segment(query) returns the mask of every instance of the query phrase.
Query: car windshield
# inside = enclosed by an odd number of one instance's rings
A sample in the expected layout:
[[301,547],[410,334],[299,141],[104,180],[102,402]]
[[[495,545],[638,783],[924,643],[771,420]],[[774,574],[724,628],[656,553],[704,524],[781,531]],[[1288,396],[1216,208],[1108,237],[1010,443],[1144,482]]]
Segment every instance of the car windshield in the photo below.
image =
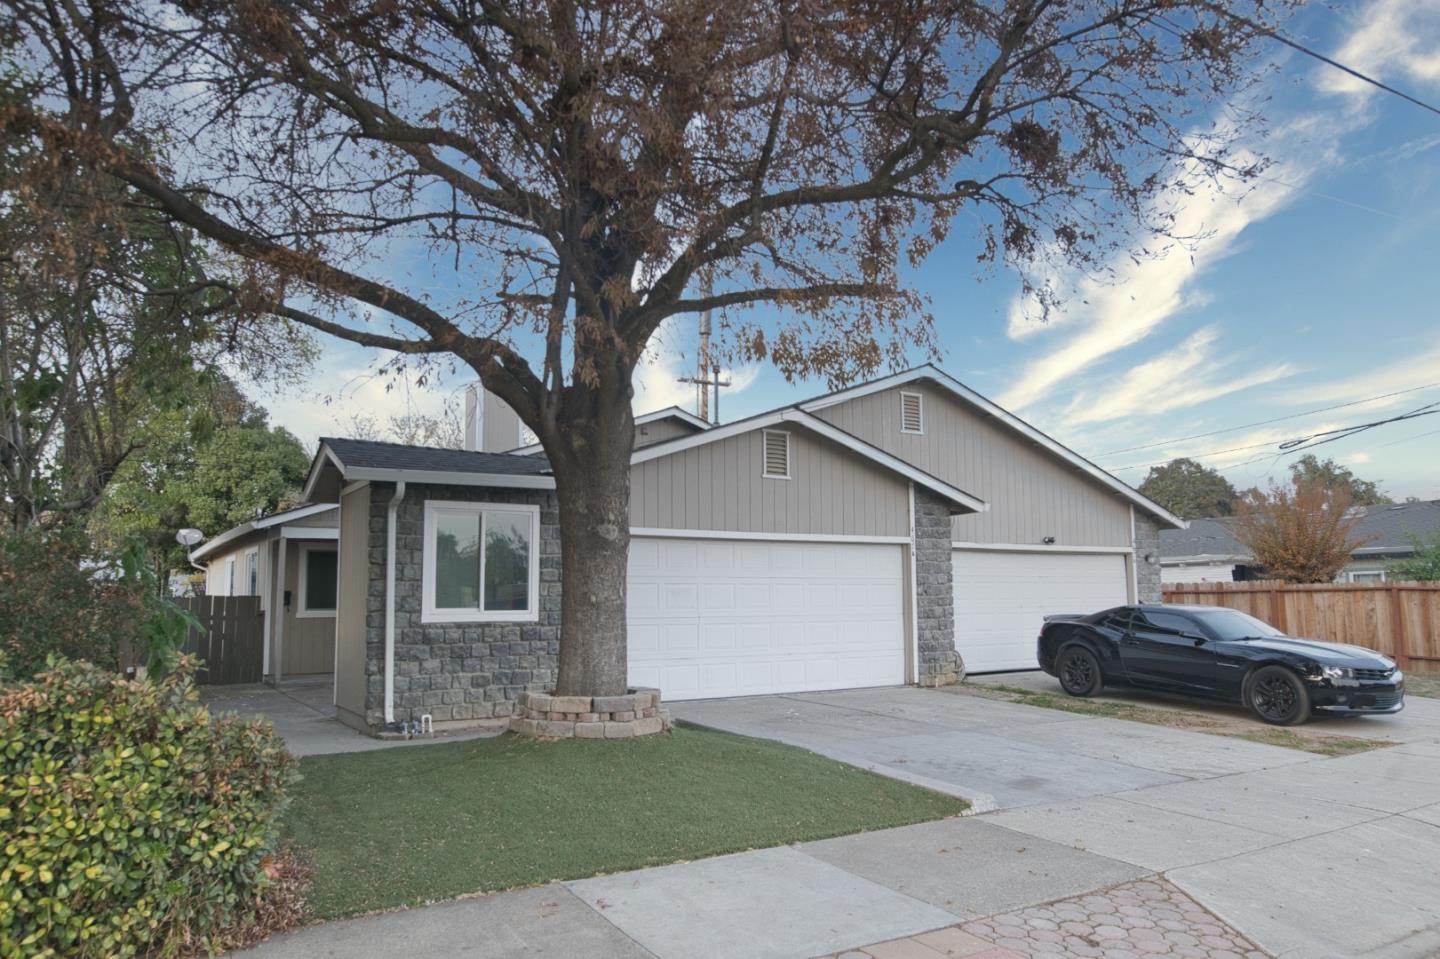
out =
[[1281,631],[1263,621],[1237,610],[1225,609],[1201,611],[1195,614],[1211,632],[1221,640],[1229,641],[1280,636],[1284,635]]

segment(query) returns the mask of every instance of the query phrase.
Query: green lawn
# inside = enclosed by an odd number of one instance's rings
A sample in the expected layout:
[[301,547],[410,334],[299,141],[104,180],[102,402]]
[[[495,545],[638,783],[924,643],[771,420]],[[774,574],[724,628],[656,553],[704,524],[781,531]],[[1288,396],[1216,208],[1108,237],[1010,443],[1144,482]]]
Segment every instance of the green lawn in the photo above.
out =
[[681,725],[669,734],[629,740],[538,742],[512,737],[304,758],[294,801],[287,814],[287,832],[316,866],[310,902],[317,917],[325,918],[497,890],[943,818],[965,810],[961,800],[905,784],[778,743]]

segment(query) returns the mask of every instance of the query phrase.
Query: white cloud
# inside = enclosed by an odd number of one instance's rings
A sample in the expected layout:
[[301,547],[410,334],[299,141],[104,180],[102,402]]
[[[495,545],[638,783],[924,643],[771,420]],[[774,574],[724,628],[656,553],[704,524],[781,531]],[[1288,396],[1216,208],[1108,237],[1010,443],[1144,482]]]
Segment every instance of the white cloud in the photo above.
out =
[[[680,377],[693,377],[696,373],[695,359],[677,345],[693,318],[677,316],[665,322],[652,339],[636,370],[633,383],[635,394],[632,404],[637,415],[673,406],[696,412],[696,384],[679,382]],[[721,389],[721,406],[723,411],[725,401],[748,388],[756,381],[760,371],[759,365],[752,364],[734,368],[722,367],[721,378],[731,384]]]
[[[1364,373],[1287,393],[1282,397],[1285,402],[1297,404],[1339,403],[1408,390],[1440,382],[1440,335],[1428,349],[1422,349],[1403,358]],[[1382,409],[1423,402],[1422,394],[1412,392],[1364,404],[1360,409]]]
[[[1376,79],[1398,78],[1421,85],[1440,85],[1440,6],[1432,0],[1375,0],[1358,11],[1353,19],[1361,25],[1334,54],[1334,59]],[[1326,65],[1318,70],[1317,81],[1322,90],[1365,100],[1381,92],[1375,86]]]
[[1059,385],[1113,353],[1140,341],[1186,307],[1203,302],[1206,297],[1192,286],[1203,271],[1234,252],[1234,244],[1249,225],[1272,215],[1295,197],[1295,187],[1309,178],[1309,170],[1293,165],[1236,196],[1220,184],[1199,176],[1192,178],[1190,195],[1177,189],[1158,201],[1177,209],[1176,234],[1200,236],[1188,249],[1172,248],[1157,258],[1117,261],[1114,280],[1086,279],[1055,322],[1085,327],[1060,346],[1026,365],[1017,380],[999,397],[1000,404],[1016,410],[1034,405]]
[[1078,394],[1062,413],[1062,423],[1068,427],[1109,421],[1143,414],[1154,415],[1181,409],[1293,375],[1297,371],[1288,363],[1277,363],[1247,374],[1225,378],[1233,360],[1215,358],[1213,347],[1218,337],[1218,330],[1212,326],[1198,331],[1176,348],[1135,367],[1117,381],[1107,383],[1103,390]]

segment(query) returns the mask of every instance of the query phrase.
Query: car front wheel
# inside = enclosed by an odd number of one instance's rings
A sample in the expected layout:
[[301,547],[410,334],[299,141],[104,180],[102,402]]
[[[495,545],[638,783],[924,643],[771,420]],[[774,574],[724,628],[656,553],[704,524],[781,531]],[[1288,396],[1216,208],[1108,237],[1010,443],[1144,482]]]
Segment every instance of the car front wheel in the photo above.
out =
[[1266,723],[1285,726],[1301,724],[1310,716],[1310,705],[1308,691],[1297,675],[1282,666],[1266,666],[1258,670],[1251,678],[1247,686],[1246,703],[1259,718]]
[[1099,662],[1091,651],[1085,647],[1076,645],[1068,647],[1061,651],[1058,662],[1057,674],[1063,689],[1072,696],[1087,697],[1096,694],[1104,684]]

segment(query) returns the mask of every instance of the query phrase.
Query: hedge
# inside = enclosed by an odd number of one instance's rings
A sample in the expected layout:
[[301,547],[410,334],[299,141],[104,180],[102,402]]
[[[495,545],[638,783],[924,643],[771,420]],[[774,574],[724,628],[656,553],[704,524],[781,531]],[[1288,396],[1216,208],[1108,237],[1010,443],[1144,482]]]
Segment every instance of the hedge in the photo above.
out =
[[0,690],[0,865],[0,957],[82,957],[173,956],[212,948],[226,940],[226,931],[254,920],[272,880],[280,816],[295,766],[268,723],[213,716],[199,702],[190,680],[190,665],[160,681],[131,681],[89,664],[60,664],[31,681]]

